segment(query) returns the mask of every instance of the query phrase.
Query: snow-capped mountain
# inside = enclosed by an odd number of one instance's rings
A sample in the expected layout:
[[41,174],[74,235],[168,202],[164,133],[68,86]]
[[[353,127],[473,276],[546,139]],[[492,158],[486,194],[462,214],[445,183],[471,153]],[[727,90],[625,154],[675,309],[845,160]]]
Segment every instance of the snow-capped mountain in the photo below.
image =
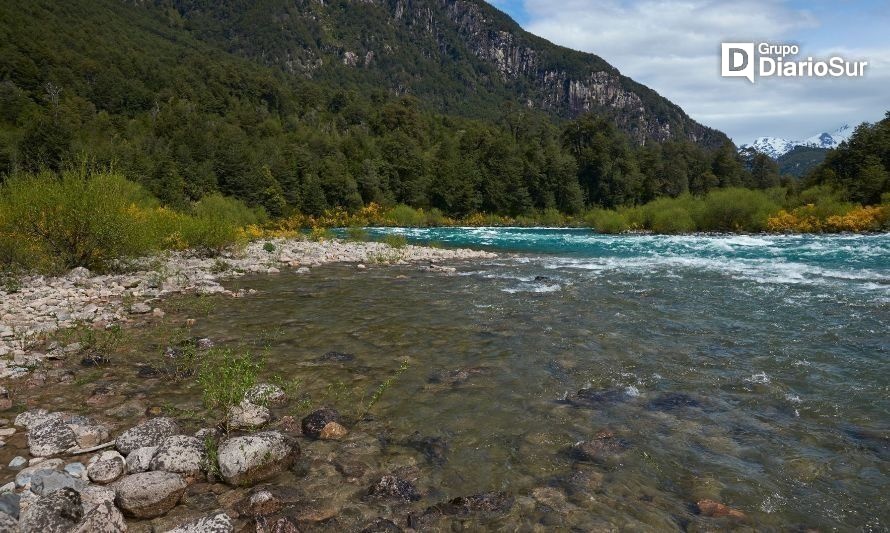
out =
[[846,124],[831,132],[824,132],[799,141],[795,141],[774,137],[762,137],[755,139],[752,143],[741,145],[740,150],[750,148],[776,159],[789,152],[798,146],[811,147],[829,149],[837,147],[840,143],[848,139],[853,134],[853,128]]

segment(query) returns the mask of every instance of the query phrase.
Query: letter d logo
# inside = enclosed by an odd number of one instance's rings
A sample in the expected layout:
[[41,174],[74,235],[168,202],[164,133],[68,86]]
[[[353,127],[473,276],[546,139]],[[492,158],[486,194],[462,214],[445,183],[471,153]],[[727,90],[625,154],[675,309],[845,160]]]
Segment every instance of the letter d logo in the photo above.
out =
[[721,43],[721,77],[744,77],[754,84],[754,43]]

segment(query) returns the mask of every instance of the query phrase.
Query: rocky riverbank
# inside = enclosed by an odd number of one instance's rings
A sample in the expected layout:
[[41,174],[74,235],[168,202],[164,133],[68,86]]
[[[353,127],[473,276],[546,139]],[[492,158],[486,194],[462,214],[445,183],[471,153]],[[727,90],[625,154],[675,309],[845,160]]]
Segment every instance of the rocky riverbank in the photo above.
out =
[[0,378],[23,376],[44,360],[64,357],[66,347],[44,343],[46,334],[80,324],[91,324],[97,327],[124,324],[142,315],[164,313],[154,304],[162,297],[181,293],[241,295],[227,290],[220,284],[223,280],[251,273],[275,274],[288,270],[307,274],[311,268],[330,263],[355,263],[359,269],[381,264],[419,264],[421,268],[449,272],[454,268],[438,265],[442,262],[495,257],[493,253],[464,249],[445,249],[416,246],[397,248],[379,242],[346,242],[335,240],[317,242],[278,239],[253,242],[243,250],[215,258],[200,257],[192,253],[177,253],[139,260],[124,274],[94,275],[84,268],[77,268],[60,277],[29,276],[19,279],[13,292],[0,288]]

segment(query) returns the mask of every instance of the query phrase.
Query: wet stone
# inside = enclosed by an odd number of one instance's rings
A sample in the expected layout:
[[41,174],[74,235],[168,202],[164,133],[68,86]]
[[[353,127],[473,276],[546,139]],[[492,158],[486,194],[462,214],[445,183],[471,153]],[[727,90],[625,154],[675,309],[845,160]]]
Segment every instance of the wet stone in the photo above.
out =
[[665,393],[650,401],[647,405],[647,410],[658,411],[671,411],[684,408],[694,408],[701,407],[700,401],[690,395],[683,393]]
[[566,398],[566,402],[576,407],[597,407],[603,405],[617,404],[629,401],[631,398],[623,389],[596,389],[587,388],[579,390],[576,394]]
[[402,533],[403,530],[396,524],[390,520],[378,516],[373,522],[369,524],[361,530],[361,533]]
[[328,408],[322,408],[311,413],[304,417],[301,423],[301,427],[304,435],[313,438],[319,438],[322,430],[331,422],[341,423],[340,415],[336,410]]
[[419,432],[415,432],[405,443],[406,446],[417,450],[423,453],[427,460],[431,463],[439,465],[444,464],[447,459],[446,457],[448,449],[447,441],[441,437],[436,437],[422,436]]
[[230,517],[224,513],[219,513],[214,515],[203,517],[172,529],[167,533],[231,533],[234,529],[234,525]]
[[437,507],[443,514],[462,517],[473,516],[488,518],[508,513],[512,508],[515,502],[515,498],[507,493],[499,492],[489,492],[462,497],[459,497]]
[[354,354],[335,351],[330,351],[315,359],[316,363],[347,363],[352,362],[357,358]]
[[409,481],[397,477],[392,475],[384,475],[368,489],[367,499],[372,500],[400,500],[406,502],[417,501],[421,499],[421,495],[415,485]]
[[571,454],[576,460],[601,463],[608,461],[621,455],[629,446],[628,442],[616,436],[611,431],[602,431],[594,439],[586,441],[581,441],[572,446],[571,450]]

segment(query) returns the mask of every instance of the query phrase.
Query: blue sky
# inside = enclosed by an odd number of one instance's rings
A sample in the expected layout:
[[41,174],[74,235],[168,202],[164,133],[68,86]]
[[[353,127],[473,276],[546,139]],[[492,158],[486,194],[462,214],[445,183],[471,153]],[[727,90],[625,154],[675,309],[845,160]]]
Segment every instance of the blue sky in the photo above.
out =
[[[879,120],[890,107],[890,0],[560,0],[488,0],[511,16],[527,30],[560,45],[601,55],[624,74],[644,83],[681,106],[696,120],[724,131],[740,145],[763,135],[799,139],[849,123]],[[799,44],[802,56],[825,57],[836,54],[852,60],[869,60],[864,79],[796,79],[782,78],[758,79],[754,85],[741,78],[726,79],[719,76],[720,42],[745,41]]]

